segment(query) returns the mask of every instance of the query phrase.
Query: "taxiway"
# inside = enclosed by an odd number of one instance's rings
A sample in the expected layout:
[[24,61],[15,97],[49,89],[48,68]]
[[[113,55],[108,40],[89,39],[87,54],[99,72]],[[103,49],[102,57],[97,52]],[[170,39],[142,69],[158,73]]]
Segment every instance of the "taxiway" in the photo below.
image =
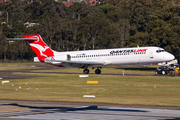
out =
[[0,100],[0,120],[13,120],[20,119],[24,120],[29,119],[46,119],[46,120],[50,119],[69,120],[98,120],[96,119],[102,120],[100,119],[107,120],[139,120],[180,120],[180,107],[156,106],[152,106],[130,105],[123,105],[113,104],[91,103],[81,103],[75,102],[77,103],[69,102],[55,102],[33,101],[22,101],[4,100]]

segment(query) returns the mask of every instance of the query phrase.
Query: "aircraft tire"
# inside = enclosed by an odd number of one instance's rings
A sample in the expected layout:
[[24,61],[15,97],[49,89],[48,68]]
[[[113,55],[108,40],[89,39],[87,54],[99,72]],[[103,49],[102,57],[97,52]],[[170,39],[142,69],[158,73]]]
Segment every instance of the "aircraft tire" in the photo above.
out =
[[162,75],[165,75],[167,73],[164,71],[162,71]]
[[100,69],[96,69],[95,72],[97,74],[101,74],[101,70]]
[[83,73],[85,74],[89,74],[89,69],[84,69]]

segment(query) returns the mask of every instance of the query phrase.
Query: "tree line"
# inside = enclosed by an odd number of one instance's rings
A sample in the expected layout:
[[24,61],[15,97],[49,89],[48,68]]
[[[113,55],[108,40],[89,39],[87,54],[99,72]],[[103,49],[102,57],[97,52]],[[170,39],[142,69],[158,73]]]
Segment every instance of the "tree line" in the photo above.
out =
[[[3,52],[28,52],[33,54],[33,52],[26,42],[18,41],[10,43],[6,42],[6,38],[21,37],[25,34],[40,34],[46,43],[53,49],[57,51],[87,50],[128,47],[145,46],[158,46],[175,55],[177,59],[180,59],[180,0],[107,0],[106,4],[91,6],[82,2],[75,2],[71,7],[67,7],[61,2],[56,2],[53,0],[36,0],[28,5],[28,0],[20,1],[22,0],[13,0],[0,5],[0,11],[2,11],[0,17],[0,50]],[[26,22],[33,23],[39,23],[39,25],[29,26],[25,25]],[[8,16],[8,23],[7,20],[7,14]]]

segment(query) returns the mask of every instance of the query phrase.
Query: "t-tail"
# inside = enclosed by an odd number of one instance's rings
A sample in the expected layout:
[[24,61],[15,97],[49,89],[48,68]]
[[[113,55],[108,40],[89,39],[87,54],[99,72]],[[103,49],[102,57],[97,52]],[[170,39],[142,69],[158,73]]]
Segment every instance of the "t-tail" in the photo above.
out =
[[30,46],[37,56],[40,62],[44,62],[44,59],[48,57],[52,57],[54,56],[54,52],[42,39],[40,35],[36,34],[37,35],[23,35],[24,39],[25,38],[24,40],[28,42]]
[[40,62],[44,62],[45,58],[52,57],[52,59],[54,55],[54,51],[50,48],[49,47],[42,39],[40,35],[36,34],[34,35],[23,35],[24,38],[9,38],[6,40],[12,40],[10,41],[19,40],[23,40],[28,42],[30,46],[33,50],[37,56]]

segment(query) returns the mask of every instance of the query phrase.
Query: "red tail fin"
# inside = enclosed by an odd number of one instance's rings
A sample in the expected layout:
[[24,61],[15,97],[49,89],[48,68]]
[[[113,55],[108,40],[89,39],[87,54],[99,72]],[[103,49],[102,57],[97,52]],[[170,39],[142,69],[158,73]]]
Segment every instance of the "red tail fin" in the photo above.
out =
[[33,41],[31,40],[26,40],[29,44],[35,53],[38,57],[38,58],[41,62],[45,62],[44,61],[45,58],[54,56],[54,52],[50,49],[48,45],[42,40],[41,36],[37,34],[38,35],[25,35],[22,37],[27,38],[36,38],[38,39]]

